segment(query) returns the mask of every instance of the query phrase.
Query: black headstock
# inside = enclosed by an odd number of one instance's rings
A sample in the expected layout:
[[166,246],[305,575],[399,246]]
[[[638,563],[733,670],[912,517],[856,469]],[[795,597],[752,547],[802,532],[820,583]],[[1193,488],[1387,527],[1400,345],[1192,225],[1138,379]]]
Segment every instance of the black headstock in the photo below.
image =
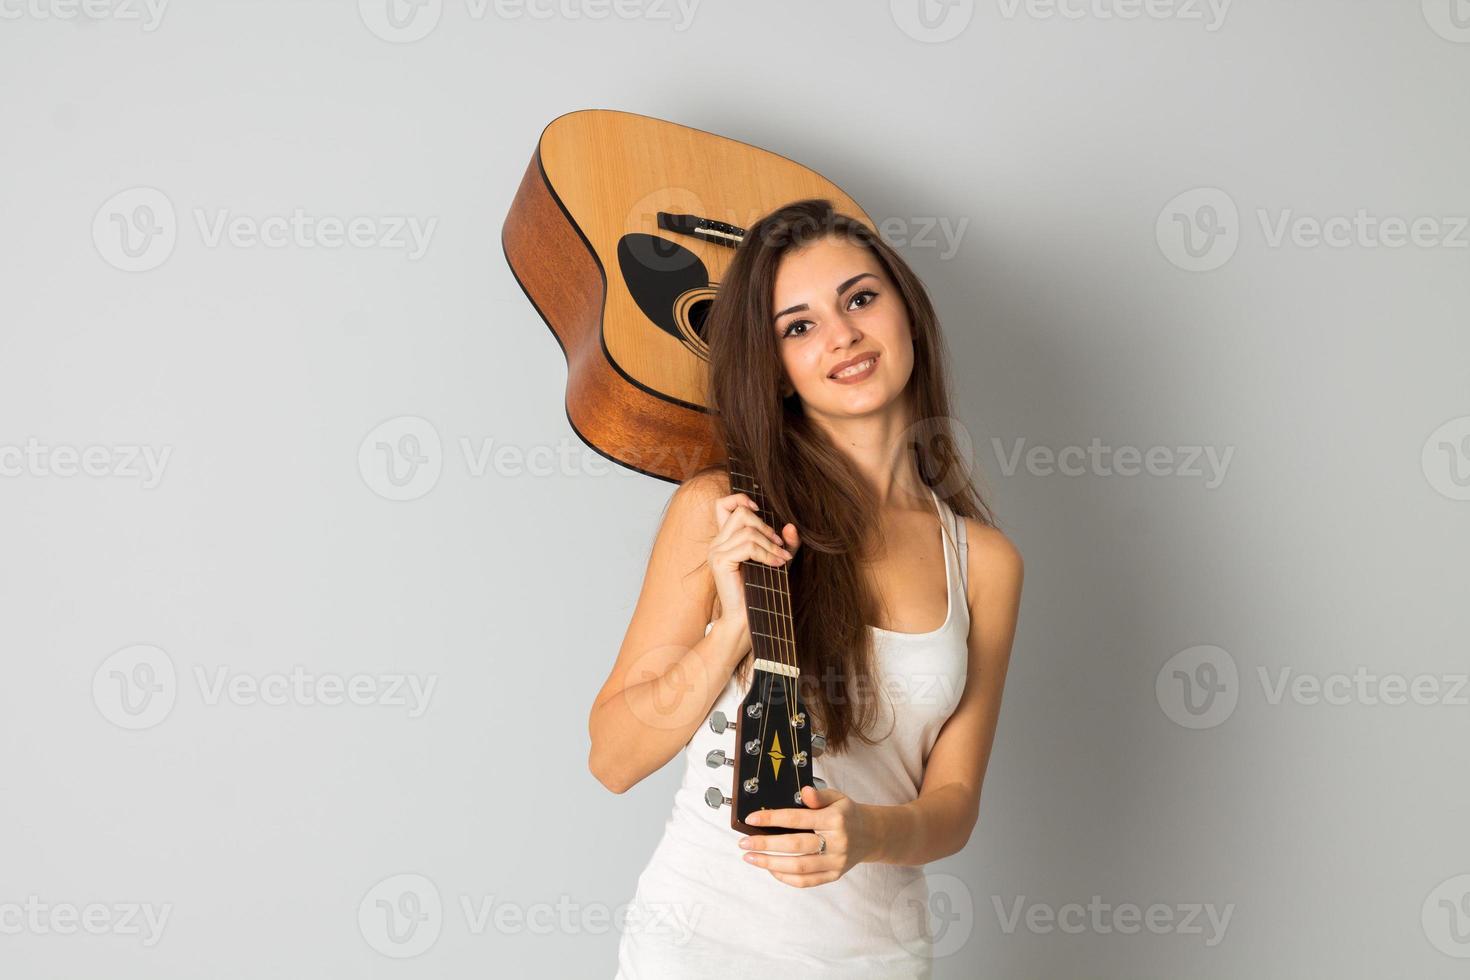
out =
[[796,687],[796,677],[758,667],[733,726],[720,711],[712,713],[710,725],[717,732],[733,731],[732,753],[714,749],[706,758],[712,768],[732,767],[732,791],[727,798],[718,787],[711,787],[705,799],[712,806],[731,804],[731,828],[746,834],[789,833],[789,828],[748,826],[745,819],[753,812],[764,809],[802,808],[801,787],[826,785],[813,775],[813,761],[824,749],[824,737],[813,732]]

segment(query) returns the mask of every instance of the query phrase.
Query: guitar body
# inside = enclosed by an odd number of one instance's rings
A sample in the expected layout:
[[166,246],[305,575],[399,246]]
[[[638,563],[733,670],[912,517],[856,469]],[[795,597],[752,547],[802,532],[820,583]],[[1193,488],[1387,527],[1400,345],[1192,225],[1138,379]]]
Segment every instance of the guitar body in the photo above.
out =
[[782,156],[744,143],[646,116],[611,110],[580,110],[555,118],[543,131],[503,226],[502,245],[513,274],[562,347],[568,365],[567,418],[581,440],[624,467],[678,483],[700,468],[728,458],[707,406],[708,345],[703,333],[703,319],[746,227],[781,205],[806,198],[827,198],[840,210],[873,223],[851,198],[822,176]]

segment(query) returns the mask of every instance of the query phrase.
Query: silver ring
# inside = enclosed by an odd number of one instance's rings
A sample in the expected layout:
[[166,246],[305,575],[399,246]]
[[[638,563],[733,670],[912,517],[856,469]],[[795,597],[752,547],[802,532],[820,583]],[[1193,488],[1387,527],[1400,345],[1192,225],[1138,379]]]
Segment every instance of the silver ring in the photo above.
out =
[[819,848],[817,854],[821,855],[825,854],[827,843],[825,838],[819,833],[814,831],[819,840]]

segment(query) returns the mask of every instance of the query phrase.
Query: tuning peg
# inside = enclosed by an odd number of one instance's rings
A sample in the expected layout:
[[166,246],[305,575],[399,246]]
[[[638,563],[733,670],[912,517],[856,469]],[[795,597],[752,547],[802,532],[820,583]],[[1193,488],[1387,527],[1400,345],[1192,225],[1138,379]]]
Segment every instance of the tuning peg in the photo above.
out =
[[810,742],[813,757],[819,757],[826,751],[827,741],[824,735],[813,733]]
[[724,765],[734,766],[733,759],[728,758],[722,750],[716,749],[707,753],[706,758],[706,765],[712,768],[718,768]]
[[827,783],[819,777],[813,777],[812,782],[814,788],[819,789],[823,789],[827,788]]
[[717,734],[723,734],[730,727],[727,719],[723,712],[716,710],[711,715],[709,721],[710,728]]
[[726,797],[718,787],[711,786],[707,790],[704,797],[706,804],[712,808],[717,809],[723,805],[729,805],[733,801],[728,797]]

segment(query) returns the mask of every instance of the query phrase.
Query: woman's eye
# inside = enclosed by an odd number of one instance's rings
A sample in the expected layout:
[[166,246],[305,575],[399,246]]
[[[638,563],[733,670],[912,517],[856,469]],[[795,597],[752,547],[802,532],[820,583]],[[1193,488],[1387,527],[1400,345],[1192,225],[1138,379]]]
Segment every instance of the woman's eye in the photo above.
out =
[[[861,297],[868,299],[856,308],[861,309],[866,308],[878,295],[874,290],[864,289],[854,294],[849,301],[849,307]],[[809,331],[811,321],[799,320],[788,324],[782,331],[782,338],[792,336],[797,327],[804,326],[808,328],[800,336]]]

